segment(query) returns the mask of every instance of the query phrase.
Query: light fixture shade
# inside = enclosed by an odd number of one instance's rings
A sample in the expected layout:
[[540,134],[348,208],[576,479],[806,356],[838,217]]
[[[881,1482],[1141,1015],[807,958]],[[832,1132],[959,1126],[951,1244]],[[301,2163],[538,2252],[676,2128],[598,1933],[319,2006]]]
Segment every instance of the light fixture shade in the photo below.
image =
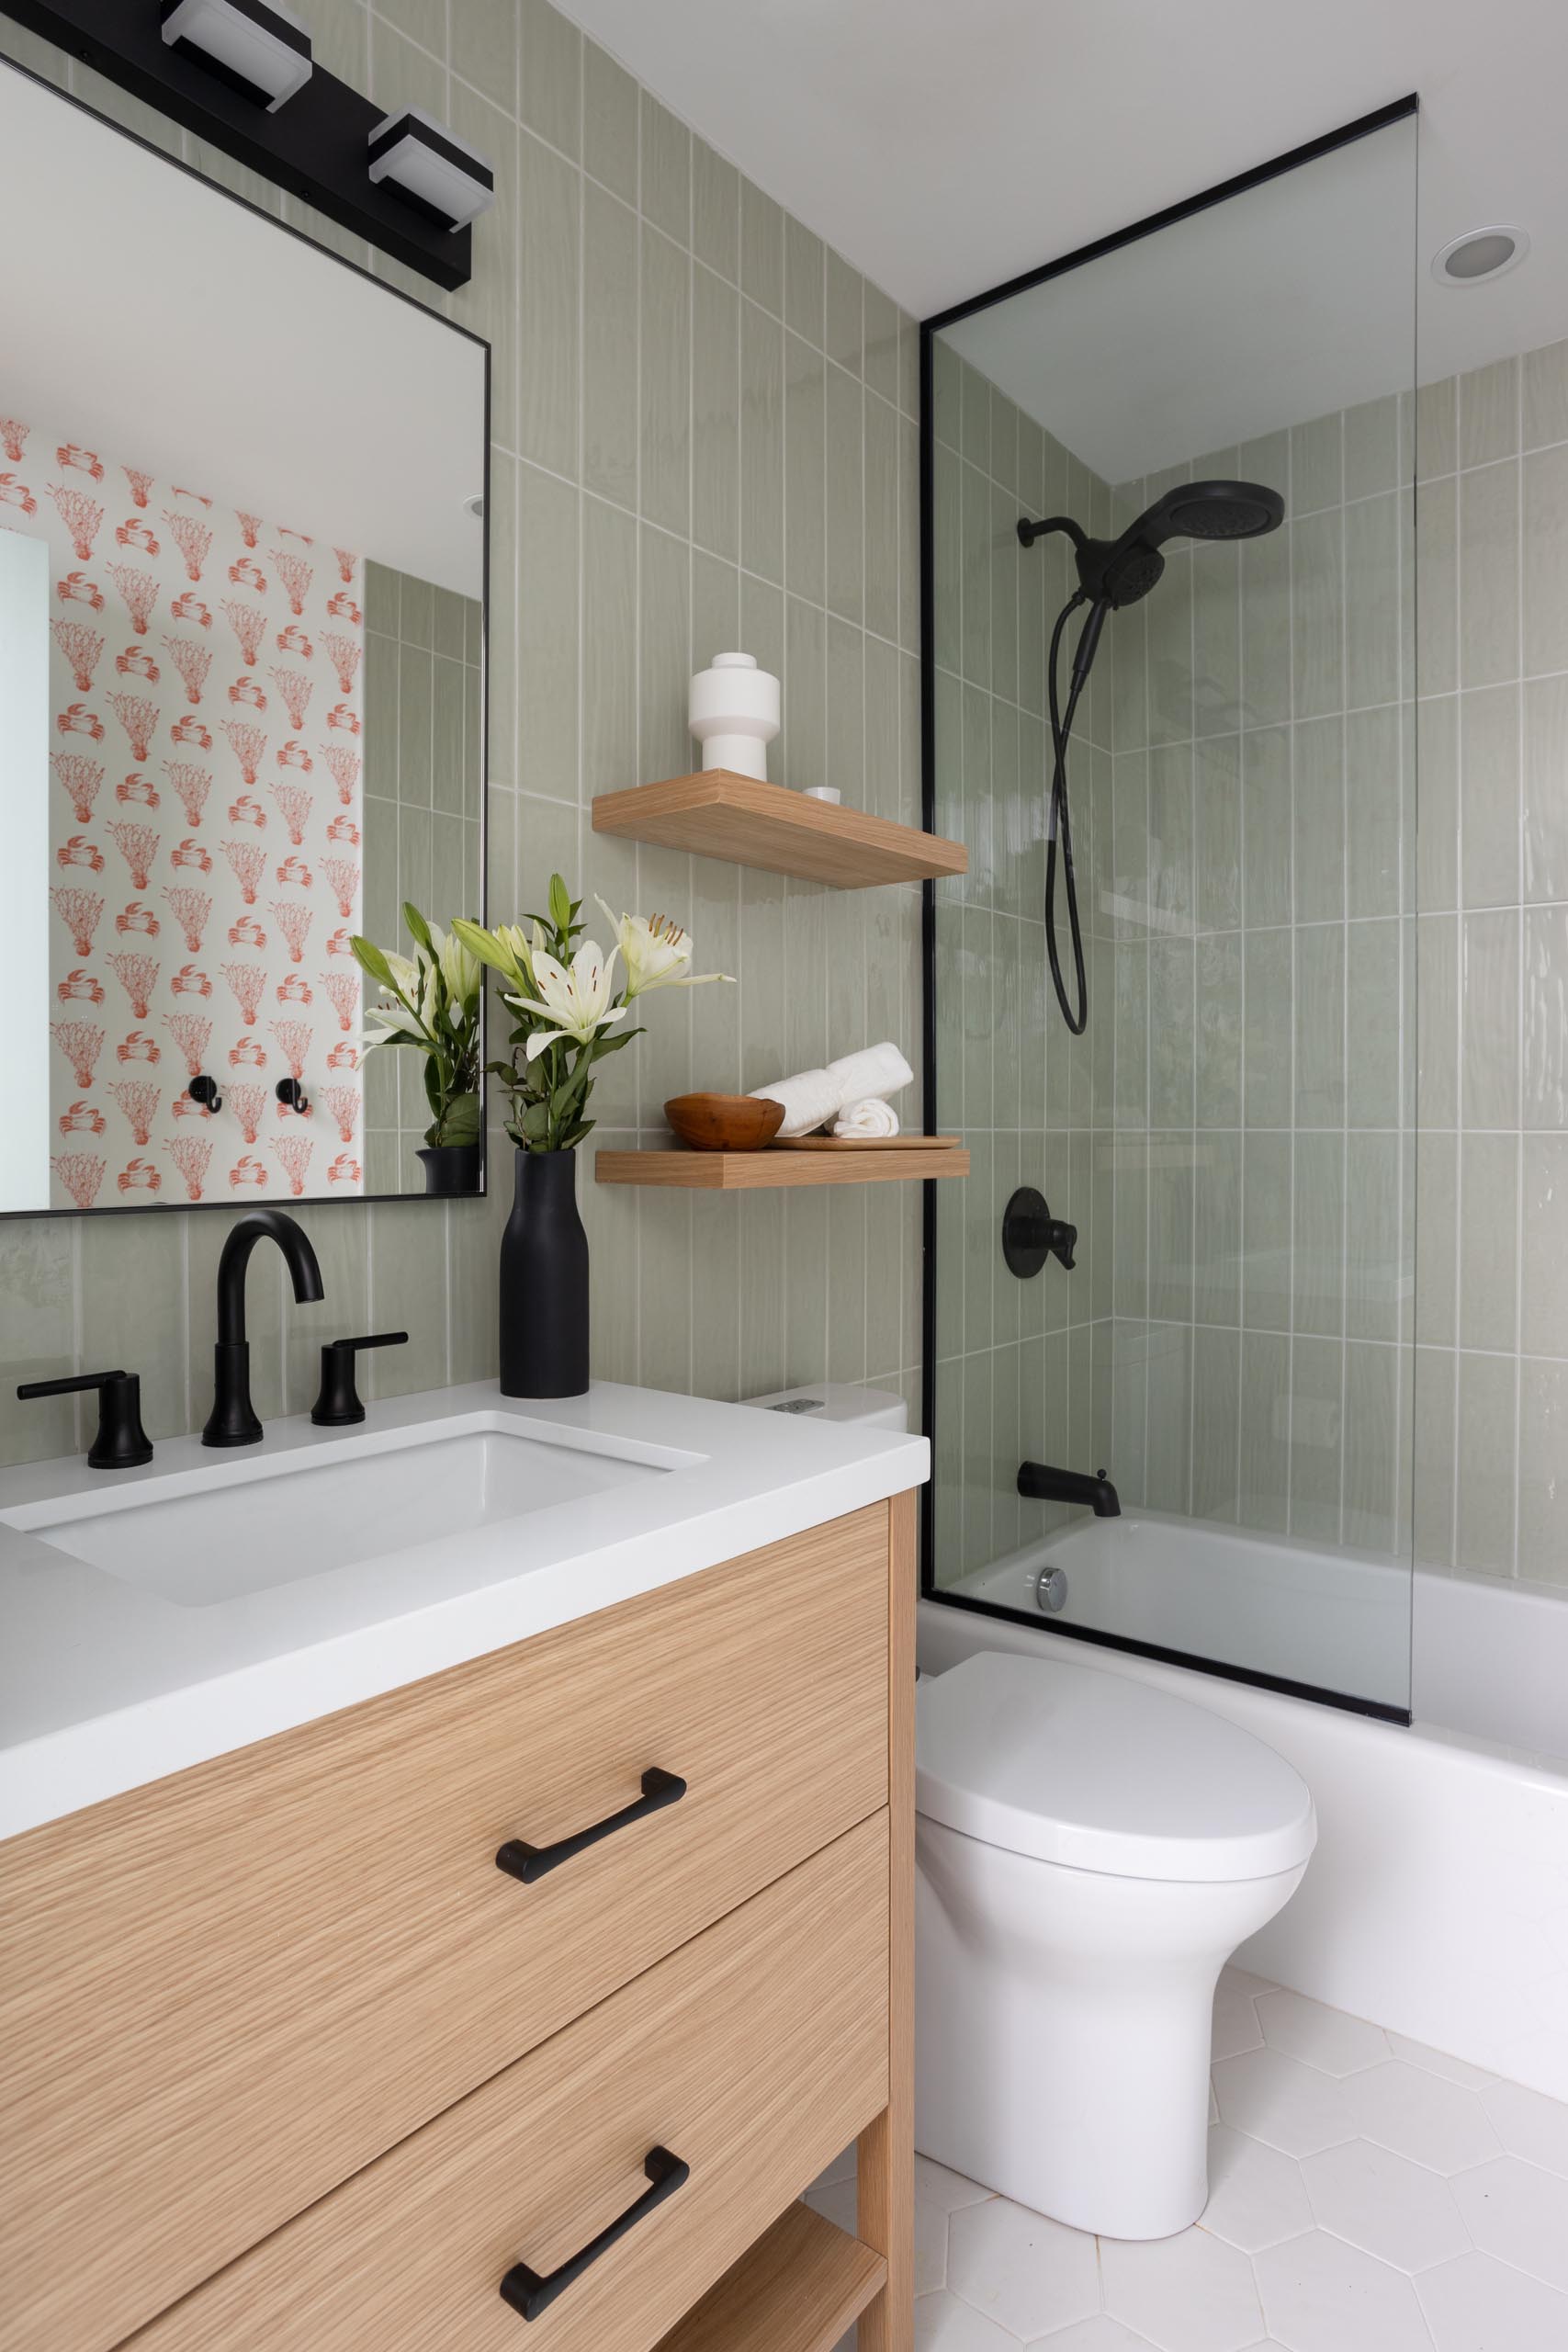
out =
[[306,84],[314,70],[310,35],[292,9],[276,0],[161,0],[162,40],[183,54],[195,58],[221,80],[271,111],[276,111]]
[[415,107],[384,118],[369,136],[369,176],[374,182],[389,181],[418,208],[455,232],[494,205],[494,174],[486,157],[423,109]]

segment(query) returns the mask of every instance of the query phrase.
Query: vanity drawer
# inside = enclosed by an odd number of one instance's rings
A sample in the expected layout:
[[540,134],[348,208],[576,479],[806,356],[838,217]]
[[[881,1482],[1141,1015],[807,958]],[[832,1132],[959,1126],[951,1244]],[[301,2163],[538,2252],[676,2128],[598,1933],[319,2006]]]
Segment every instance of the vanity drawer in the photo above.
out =
[[[102,2352],[402,2139],[887,1802],[888,1506],[878,1505],[597,1615],[0,1845],[0,2346],[7,2352]],[[525,1885],[495,1866],[508,1839],[545,1847],[626,1807],[650,1768],[685,1779],[686,1793]]]
[[[133,2352],[424,2352],[433,2345],[489,2352],[647,2352],[886,2101],[888,1821],[885,1813],[860,1826],[442,2116],[141,2332]],[[689,2165],[689,2177],[528,2322],[501,2297],[501,2282],[520,2260],[547,2277],[650,2191],[646,2159],[660,2148]]]

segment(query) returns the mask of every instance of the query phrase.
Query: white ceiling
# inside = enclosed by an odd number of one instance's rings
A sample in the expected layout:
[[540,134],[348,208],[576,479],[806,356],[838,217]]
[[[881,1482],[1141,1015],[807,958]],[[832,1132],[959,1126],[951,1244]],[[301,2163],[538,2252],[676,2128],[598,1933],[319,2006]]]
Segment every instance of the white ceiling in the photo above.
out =
[[483,531],[461,503],[484,486],[483,355],[471,340],[176,168],[9,67],[0,68],[0,413],[37,422],[44,436],[72,441],[242,509],[469,595],[481,593]]
[[[1568,6],[1563,0],[565,0],[568,11],[700,133],[918,317],[930,315],[1415,90],[1423,99],[1418,243],[1423,378],[1568,334]],[[1535,242],[1529,261],[1497,284],[1460,292],[1433,286],[1425,264],[1450,237],[1492,221],[1523,223]]]

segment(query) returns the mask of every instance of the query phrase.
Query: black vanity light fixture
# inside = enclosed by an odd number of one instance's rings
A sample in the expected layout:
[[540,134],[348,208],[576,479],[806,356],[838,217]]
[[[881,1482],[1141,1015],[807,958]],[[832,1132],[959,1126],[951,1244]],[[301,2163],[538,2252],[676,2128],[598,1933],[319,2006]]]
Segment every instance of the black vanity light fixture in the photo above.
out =
[[494,205],[494,173],[483,155],[419,107],[412,107],[384,119],[372,131],[369,145],[369,174],[374,182],[390,181],[411,201],[449,232],[457,232]]
[[388,117],[385,108],[314,62],[309,29],[288,0],[0,0],[0,12],[87,64],[141,101],[442,288],[456,291],[472,277],[470,221],[494,199],[493,175],[487,159],[418,108]]
[[311,36],[293,10],[272,0],[160,0],[161,30],[164,42],[201,62],[236,92],[275,113],[310,81],[313,67]]

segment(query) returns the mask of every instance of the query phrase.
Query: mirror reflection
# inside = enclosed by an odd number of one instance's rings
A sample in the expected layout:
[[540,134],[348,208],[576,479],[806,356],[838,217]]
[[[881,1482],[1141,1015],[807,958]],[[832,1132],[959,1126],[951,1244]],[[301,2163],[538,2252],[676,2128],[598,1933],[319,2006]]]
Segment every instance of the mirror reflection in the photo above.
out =
[[419,1052],[367,1054],[380,1024],[364,1019],[380,991],[355,955],[357,936],[412,956],[405,901],[437,926],[482,911],[487,346],[236,202],[17,71],[0,71],[0,203],[12,230],[0,253],[0,733],[6,855],[0,868],[0,966],[7,1007],[7,1114],[0,1132],[0,1211],[93,1210],[475,1188],[477,1153],[456,1169]]

